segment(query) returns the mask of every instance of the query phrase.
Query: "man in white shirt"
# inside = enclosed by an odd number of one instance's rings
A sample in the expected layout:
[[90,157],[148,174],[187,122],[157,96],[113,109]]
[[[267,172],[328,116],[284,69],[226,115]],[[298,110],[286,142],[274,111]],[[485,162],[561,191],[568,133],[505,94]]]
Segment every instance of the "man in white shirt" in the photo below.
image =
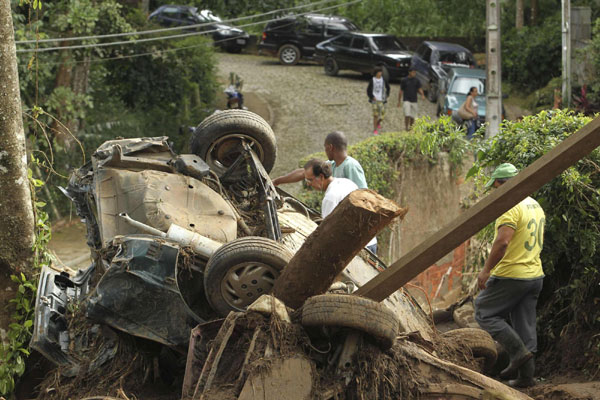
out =
[[[337,178],[332,176],[332,169],[331,164],[320,160],[313,159],[306,164],[304,173],[306,182],[310,184],[315,189],[326,192],[322,201],[321,212],[322,218],[326,218],[343,199],[350,193],[359,188],[352,180],[344,178]],[[375,236],[365,247],[376,255],[377,247],[377,241]]]
[[369,83],[367,90],[369,101],[372,105],[373,119],[373,134],[378,136],[381,125],[385,116],[386,103],[390,93],[390,86],[383,76],[383,70],[381,66],[376,66],[374,70],[375,75],[374,76]]

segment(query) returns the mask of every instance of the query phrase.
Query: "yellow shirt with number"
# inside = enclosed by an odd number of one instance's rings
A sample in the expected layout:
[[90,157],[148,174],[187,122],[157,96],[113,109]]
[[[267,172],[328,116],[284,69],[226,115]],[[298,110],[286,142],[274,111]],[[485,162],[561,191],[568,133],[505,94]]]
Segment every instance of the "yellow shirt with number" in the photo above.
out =
[[503,278],[524,279],[534,279],[544,276],[540,255],[543,245],[545,217],[544,211],[534,199],[528,197],[498,218],[495,223],[495,239],[501,226],[505,225],[516,229],[504,256],[491,272],[492,276]]

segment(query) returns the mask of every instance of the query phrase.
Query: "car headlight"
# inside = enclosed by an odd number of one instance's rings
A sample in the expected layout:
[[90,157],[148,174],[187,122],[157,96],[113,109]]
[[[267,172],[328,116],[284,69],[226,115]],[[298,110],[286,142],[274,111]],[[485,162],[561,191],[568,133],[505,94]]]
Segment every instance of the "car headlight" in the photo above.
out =
[[221,29],[217,31],[219,32],[219,33],[223,35],[231,35],[232,31],[228,29]]

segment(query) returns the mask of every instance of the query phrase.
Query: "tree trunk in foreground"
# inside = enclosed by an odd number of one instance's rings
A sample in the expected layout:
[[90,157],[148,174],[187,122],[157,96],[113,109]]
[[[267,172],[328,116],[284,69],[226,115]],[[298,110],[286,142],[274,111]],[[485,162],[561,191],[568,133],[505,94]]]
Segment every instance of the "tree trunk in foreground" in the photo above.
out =
[[523,28],[524,24],[524,7],[523,0],[516,0],[516,11],[515,26],[517,30],[519,30]]
[[395,218],[404,216],[407,210],[371,190],[365,189],[351,192],[318,227],[306,240],[275,283],[273,294],[288,306],[294,308],[300,307],[308,297],[324,293],[331,285],[339,274],[359,251],[379,232]]
[[27,163],[25,139],[23,127],[19,82],[10,1],[6,0],[0,0],[0,272],[4,275],[11,271],[20,271],[30,266],[34,236],[34,221],[31,196],[27,174]]

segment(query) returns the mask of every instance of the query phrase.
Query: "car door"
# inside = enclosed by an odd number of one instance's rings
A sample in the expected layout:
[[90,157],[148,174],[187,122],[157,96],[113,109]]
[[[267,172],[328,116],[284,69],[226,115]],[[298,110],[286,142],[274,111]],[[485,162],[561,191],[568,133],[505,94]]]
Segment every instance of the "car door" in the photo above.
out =
[[363,36],[353,35],[353,38],[350,47],[347,52],[347,64],[350,69],[364,73],[372,71],[372,51],[368,39]]
[[343,34],[331,40],[331,46],[333,50],[331,55],[337,62],[340,69],[344,68],[348,68],[350,57],[352,39],[352,35],[348,34]]
[[302,18],[298,20],[297,30],[299,43],[302,43],[302,51],[304,56],[310,56],[314,54],[316,44],[324,40],[323,37],[323,25],[321,20],[317,19],[312,19]]

